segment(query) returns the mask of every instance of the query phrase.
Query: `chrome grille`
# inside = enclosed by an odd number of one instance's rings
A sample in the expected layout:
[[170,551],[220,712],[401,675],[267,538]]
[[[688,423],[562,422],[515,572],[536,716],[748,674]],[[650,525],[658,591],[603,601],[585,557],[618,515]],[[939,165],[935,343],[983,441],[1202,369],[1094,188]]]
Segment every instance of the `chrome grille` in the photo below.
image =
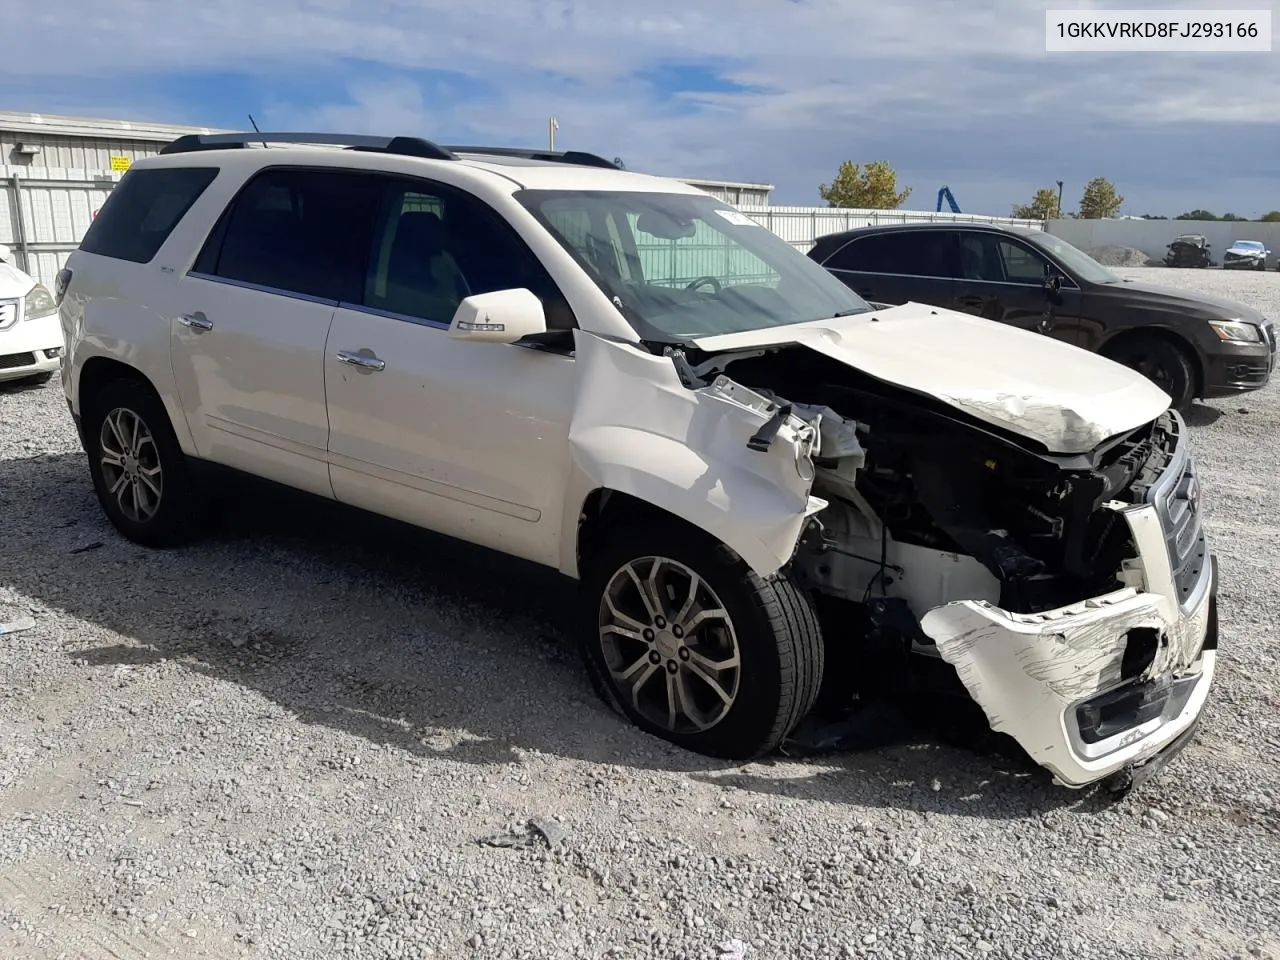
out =
[[1156,508],[1165,537],[1179,602],[1184,611],[1188,611],[1198,602],[1200,591],[1211,571],[1199,503],[1200,485],[1195,465],[1190,455],[1185,424],[1180,416],[1173,414],[1170,418],[1171,445],[1163,454],[1168,458],[1163,471],[1147,492],[1146,501]]
[[17,300],[0,300],[0,330],[6,329],[16,323],[19,313],[18,309],[19,305]]

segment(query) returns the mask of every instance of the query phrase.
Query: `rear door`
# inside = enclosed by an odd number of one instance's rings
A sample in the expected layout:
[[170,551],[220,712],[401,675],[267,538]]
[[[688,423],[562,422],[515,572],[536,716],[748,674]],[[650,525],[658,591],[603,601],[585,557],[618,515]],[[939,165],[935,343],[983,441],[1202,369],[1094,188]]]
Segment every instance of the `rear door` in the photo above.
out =
[[200,457],[320,495],[332,496],[327,460],[329,428],[325,394],[324,347],[338,302],[358,299],[363,285],[380,182],[373,176],[352,171],[281,167],[265,169],[251,178],[219,219],[190,272],[180,279],[172,336],[174,377]]
[[899,230],[856,237],[829,257],[823,265],[867,301],[895,304],[911,301],[945,307],[950,306],[953,295],[952,284],[955,271],[954,238],[944,230]]
[[[954,288],[954,309],[1050,336],[1077,345],[1082,343],[1083,294],[1077,285],[1041,253],[1022,240],[989,231],[958,230],[959,275]],[[1058,293],[1052,294],[1045,290],[1046,270],[1057,275],[1063,285]]]

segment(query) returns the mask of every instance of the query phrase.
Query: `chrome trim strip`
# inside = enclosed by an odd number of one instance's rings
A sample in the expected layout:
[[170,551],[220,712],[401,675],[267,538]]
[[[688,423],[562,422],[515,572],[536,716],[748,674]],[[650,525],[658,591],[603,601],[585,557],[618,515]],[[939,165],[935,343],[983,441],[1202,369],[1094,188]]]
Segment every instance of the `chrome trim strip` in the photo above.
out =
[[193,270],[187,272],[186,277],[194,279],[198,279],[251,291],[259,292],[335,308],[340,304],[338,300],[323,298],[256,283],[242,281],[205,274]]

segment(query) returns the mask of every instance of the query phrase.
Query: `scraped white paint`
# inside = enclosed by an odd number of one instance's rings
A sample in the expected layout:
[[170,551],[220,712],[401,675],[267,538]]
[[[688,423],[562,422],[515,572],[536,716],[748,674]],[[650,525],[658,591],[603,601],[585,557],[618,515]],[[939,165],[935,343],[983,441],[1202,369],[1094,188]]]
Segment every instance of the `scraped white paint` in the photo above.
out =
[[[1109,505],[1123,514],[1139,547],[1143,591],[1130,588],[1037,615],[1014,614],[985,602],[965,600],[933,609],[921,619],[922,630],[935,641],[941,657],[953,666],[970,695],[984,709],[992,729],[1009,735],[1066,786],[1079,787],[1152,756],[1187,729],[1199,713],[1211,683],[1215,661],[1214,651],[1202,651],[1207,634],[1210,598],[1207,591],[1190,615],[1181,614],[1167,553],[1154,507]],[[1128,630],[1135,628],[1153,629],[1163,640],[1143,678],[1198,676],[1191,695],[1179,713],[1103,756],[1089,757],[1072,743],[1070,711],[1078,701],[1119,686]]]
[[576,330],[576,364],[581,373],[568,439],[575,464],[599,486],[636,496],[705,530],[738,553],[761,577],[773,573],[790,560],[806,518],[827,506],[827,500],[809,496],[814,472],[810,454],[818,437],[814,429],[798,417],[789,418],[767,452],[751,451],[746,442],[772,415],[761,411],[766,399],[723,378],[709,386],[691,391],[681,383],[670,358],[656,356],[633,344],[608,340]]
[[1105,440],[1153,420],[1168,408],[1170,397],[1143,376],[1108,359],[1048,337],[964,313],[911,302],[878,312],[697,339],[696,346],[709,352],[798,343],[878,379],[938,399],[981,420],[1044,444],[1052,453],[1086,453]]

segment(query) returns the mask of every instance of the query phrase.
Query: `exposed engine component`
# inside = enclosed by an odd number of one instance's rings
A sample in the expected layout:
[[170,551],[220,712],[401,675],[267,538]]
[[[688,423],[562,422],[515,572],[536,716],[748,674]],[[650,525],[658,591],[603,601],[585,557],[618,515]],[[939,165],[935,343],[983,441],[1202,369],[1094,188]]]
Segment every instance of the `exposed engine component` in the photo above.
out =
[[[812,519],[798,549],[795,566],[817,591],[861,604],[876,596],[904,598],[917,616],[942,603],[961,598],[986,600],[1012,612],[1032,614],[1123,587],[1127,561],[1136,554],[1126,525],[1103,505],[1110,501],[1135,502],[1165,463],[1161,421],[1114,440],[1089,456],[1060,456],[1028,449],[1025,442],[914,401],[909,403],[874,381],[851,378],[848,369],[824,369],[828,362],[811,353],[781,352],[729,360],[735,378],[776,399],[778,425],[793,415],[818,428],[813,495],[829,500],[830,506]],[[770,420],[751,441],[765,446],[778,427]]]

